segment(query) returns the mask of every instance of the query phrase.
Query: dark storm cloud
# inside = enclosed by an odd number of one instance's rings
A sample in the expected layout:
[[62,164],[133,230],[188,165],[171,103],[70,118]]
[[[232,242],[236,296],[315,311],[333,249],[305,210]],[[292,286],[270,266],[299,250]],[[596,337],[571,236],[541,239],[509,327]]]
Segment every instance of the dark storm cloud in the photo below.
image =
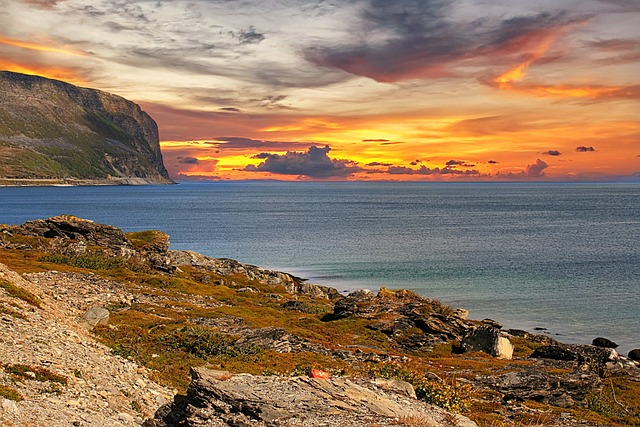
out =
[[410,0],[399,2],[380,0],[370,0],[362,15],[358,29],[360,34],[375,33],[388,35],[383,41],[367,41],[333,47],[311,48],[306,51],[307,59],[321,66],[339,69],[351,74],[368,77],[381,82],[391,82],[415,78],[433,78],[454,75],[453,67],[460,61],[479,60],[483,63],[510,60],[508,55],[519,55],[520,61],[526,53],[526,48],[532,39],[539,38],[549,32],[553,32],[570,23],[579,21],[585,18],[572,18],[563,13],[544,13],[501,20],[485,18],[469,22],[455,22],[450,18],[453,1],[430,0]]
[[594,147],[590,146],[578,146],[576,149],[577,152],[593,152],[595,151]]
[[548,150],[548,151],[541,153],[544,155],[556,156],[560,156],[561,154],[562,153],[557,150]]
[[252,165],[246,166],[244,170],[252,172],[269,172],[278,174],[306,176],[312,178],[345,178],[361,170],[355,163],[349,160],[345,160],[331,159],[328,154],[331,148],[327,145],[322,148],[314,146],[309,147],[308,152],[296,152],[290,151],[283,155],[264,153],[260,154],[265,161],[256,166]]
[[248,138],[236,137],[220,137],[213,141],[209,141],[206,143],[222,149],[262,149],[279,151],[299,149],[305,149],[312,145],[311,143],[297,142],[269,141],[257,140]]
[[527,166],[526,170],[525,171],[525,175],[529,177],[540,177],[545,176],[544,171],[548,166],[548,164],[543,161],[539,159],[537,159],[535,163]]

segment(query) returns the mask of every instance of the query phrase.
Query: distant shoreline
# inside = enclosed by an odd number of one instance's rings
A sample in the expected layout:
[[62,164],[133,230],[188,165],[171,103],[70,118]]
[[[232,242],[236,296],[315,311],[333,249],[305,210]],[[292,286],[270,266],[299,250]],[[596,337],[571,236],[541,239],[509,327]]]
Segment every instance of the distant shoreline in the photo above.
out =
[[175,182],[159,182],[145,178],[134,177],[132,178],[122,178],[121,177],[108,179],[74,179],[54,178],[50,179],[36,178],[0,178],[0,187],[63,187],[86,186],[107,186],[130,185],[162,185],[175,184]]

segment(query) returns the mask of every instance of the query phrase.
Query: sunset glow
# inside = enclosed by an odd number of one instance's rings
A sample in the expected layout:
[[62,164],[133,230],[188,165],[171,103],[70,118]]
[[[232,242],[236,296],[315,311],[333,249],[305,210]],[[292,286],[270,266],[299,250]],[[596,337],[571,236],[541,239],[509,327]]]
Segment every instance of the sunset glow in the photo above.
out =
[[391,180],[638,180],[640,175],[640,8],[635,2],[582,1],[567,8],[555,1],[531,5],[473,0],[384,2],[376,0],[266,3],[260,2],[128,2],[124,8],[109,0],[88,3],[80,0],[45,2],[0,0],[0,69],[50,77],[115,93],[139,103],[158,123],[165,163],[174,179]]

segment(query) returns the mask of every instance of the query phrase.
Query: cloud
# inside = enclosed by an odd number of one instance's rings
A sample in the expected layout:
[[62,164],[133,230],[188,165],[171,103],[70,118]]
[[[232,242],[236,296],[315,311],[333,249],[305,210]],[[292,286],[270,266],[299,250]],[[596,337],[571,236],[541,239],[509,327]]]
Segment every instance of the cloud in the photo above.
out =
[[591,146],[578,146],[576,149],[577,152],[592,152],[597,151]]
[[237,108],[233,107],[223,107],[219,109],[220,111],[231,112],[241,112],[241,110]]
[[481,173],[477,170],[473,169],[467,170],[458,170],[447,167],[443,168],[429,168],[423,165],[418,169],[414,169],[402,166],[392,166],[387,169],[387,173],[394,175],[414,175],[437,176],[444,176],[448,175],[457,176],[481,176]]
[[548,164],[541,160],[542,159],[537,159],[535,163],[527,166],[526,170],[525,171],[525,175],[529,177],[541,177],[545,176],[544,170],[548,167]]
[[21,0],[25,3],[39,8],[47,9],[51,9],[57,5],[59,3],[61,3],[66,0]]
[[310,146],[307,152],[300,152],[290,151],[283,155],[265,153],[261,153],[259,158],[264,158],[265,161],[256,166],[254,165],[247,165],[243,170],[251,172],[269,172],[278,174],[306,176],[312,178],[322,179],[331,178],[345,178],[361,170],[355,163],[349,160],[343,160],[331,159],[328,155],[331,149],[327,144],[322,149],[315,146]]
[[385,139],[363,139],[362,142],[388,142],[391,140]]
[[561,152],[557,150],[548,150],[548,151],[541,153],[544,155],[556,156],[560,156],[561,154]]
[[263,149],[275,151],[294,150],[294,149],[307,148],[313,143],[295,142],[269,141],[238,137],[220,137],[215,139],[215,141],[209,141],[205,143],[227,150],[238,149],[242,150],[247,149]]
[[489,159],[488,164],[498,164],[499,162],[495,160],[490,160]]
[[241,44],[255,44],[259,43],[265,39],[265,35],[257,32],[253,26],[251,26],[247,29],[242,29],[238,35],[236,35]]
[[470,167],[474,167],[476,165],[474,164],[468,164],[464,161],[456,160],[453,159],[446,162],[446,166],[452,168],[458,166]]
[[199,162],[199,159],[195,157],[181,157],[181,156],[176,158],[178,162],[178,163],[183,164],[191,164],[191,165],[200,163]]
[[366,166],[375,167],[383,166],[384,167],[389,167],[393,165],[391,163],[377,162],[372,162],[367,164],[366,165]]
[[355,43],[306,49],[306,58],[319,66],[340,70],[354,75],[368,77],[380,82],[395,82],[411,79],[429,79],[454,76],[462,72],[456,68],[475,62],[485,65],[493,65],[497,62],[510,66],[523,60],[534,49],[541,39],[546,39],[560,33],[561,29],[584,18],[572,18],[563,13],[540,13],[536,15],[513,17],[507,19],[489,18],[470,20],[454,20],[454,2],[442,0],[407,0],[400,2],[381,0],[368,0],[353,32],[360,36]]

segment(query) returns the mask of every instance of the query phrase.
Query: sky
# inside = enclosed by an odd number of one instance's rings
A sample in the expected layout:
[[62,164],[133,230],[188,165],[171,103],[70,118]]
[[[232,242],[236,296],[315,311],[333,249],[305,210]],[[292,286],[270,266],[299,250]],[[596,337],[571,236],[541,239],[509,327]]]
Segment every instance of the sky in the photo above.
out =
[[640,0],[260,0],[0,0],[0,69],[45,76],[118,94],[141,105],[158,123],[165,166],[176,180],[461,180],[465,181],[514,180],[640,180]]

